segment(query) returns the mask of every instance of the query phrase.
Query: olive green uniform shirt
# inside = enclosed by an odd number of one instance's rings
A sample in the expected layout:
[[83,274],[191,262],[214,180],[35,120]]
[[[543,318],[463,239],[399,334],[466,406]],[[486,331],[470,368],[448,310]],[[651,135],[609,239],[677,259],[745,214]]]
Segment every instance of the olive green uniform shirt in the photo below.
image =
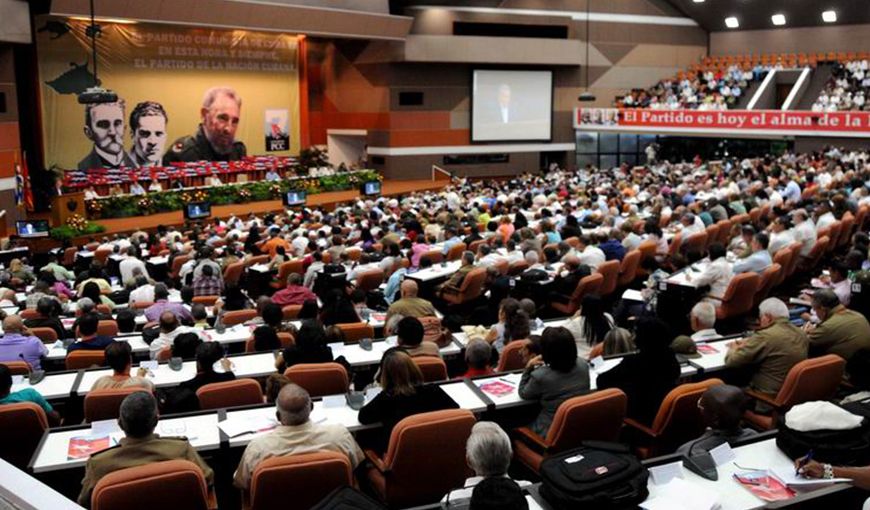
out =
[[870,324],[862,314],[846,308],[842,304],[831,310],[830,316],[808,333],[809,341],[811,346],[826,354],[837,354],[848,361],[857,351],[864,349],[870,349]]
[[784,317],[776,320],[767,327],[759,330],[747,338],[742,346],[726,353],[725,364],[727,368],[751,367],[755,369],[749,384],[750,388],[763,393],[774,395],[778,393],[790,369],[799,362],[806,359],[808,354],[808,339],[803,330],[794,326]]

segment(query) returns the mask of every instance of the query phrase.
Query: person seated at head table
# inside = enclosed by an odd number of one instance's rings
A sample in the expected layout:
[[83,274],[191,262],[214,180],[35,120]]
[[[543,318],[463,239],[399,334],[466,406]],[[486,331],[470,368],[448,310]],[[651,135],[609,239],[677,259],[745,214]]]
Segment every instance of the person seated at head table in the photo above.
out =
[[98,334],[99,318],[96,314],[90,313],[79,317],[77,324],[77,328],[76,332],[78,339],[67,347],[67,355],[72,352],[82,349],[87,350],[103,350],[109,345],[115,341],[112,337]]
[[143,390],[128,395],[121,403],[118,424],[125,434],[118,445],[91,455],[87,462],[81,491],[77,501],[79,505],[89,508],[91,504],[91,496],[94,488],[103,477],[118,470],[170,460],[189,460],[200,468],[208,487],[212,487],[214,480],[214,472],[201,457],[185,437],[171,438],[163,438],[153,433],[158,421],[157,401],[151,393]]
[[577,355],[577,348],[573,335],[565,327],[547,327],[541,336],[540,353],[529,360],[523,373],[518,388],[518,394],[522,399],[539,401],[542,408],[530,427],[535,433],[545,438],[558,408],[567,399],[588,393],[590,389],[589,364]]
[[470,378],[480,376],[489,375],[495,372],[492,365],[493,353],[493,348],[489,343],[480,338],[474,338],[467,343],[465,350],[465,360],[467,367],[467,371],[459,378]]
[[308,392],[296,384],[288,383],[281,388],[275,401],[276,407],[276,415],[279,425],[271,431],[253,438],[244,451],[233,478],[233,484],[238,488],[245,490],[250,489],[252,477],[258,465],[265,460],[274,457],[322,451],[332,451],[346,455],[352,467],[356,469],[365,459],[365,455],[350,432],[343,425],[311,422],[310,416],[313,406]]
[[680,367],[674,354],[669,348],[674,337],[666,323],[656,318],[643,317],[637,320],[635,331],[635,343],[639,352],[624,357],[614,368],[598,375],[597,382],[597,389],[618,388],[625,392],[628,398],[627,416],[647,425],[651,424],[665,396],[675,387],[680,375]]
[[120,341],[110,343],[105,349],[106,363],[113,371],[113,375],[105,375],[96,380],[91,387],[91,391],[103,389],[111,389],[131,387],[133,386],[142,388],[153,392],[154,386],[152,382],[146,378],[149,370],[139,367],[135,376],[130,375],[132,364],[132,349],[128,342]]
[[28,402],[38,405],[46,414],[50,426],[55,426],[60,425],[61,421],[60,416],[40,393],[32,388],[25,388],[15,392],[11,392],[13,381],[10,369],[5,364],[0,364],[0,405]]
[[689,456],[703,452],[707,452],[725,443],[732,444],[754,436],[757,432],[740,426],[741,420],[748,400],[740,388],[729,385],[717,385],[706,390],[698,401],[698,405],[706,430],[700,437],[685,443],[677,449],[677,453]]
[[[466,460],[468,465],[474,472],[475,476],[467,479],[462,488],[454,489],[441,500],[442,508],[450,509],[465,508],[472,497],[475,487],[486,480],[497,478],[512,481],[507,471],[511,464],[512,454],[511,440],[507,433],[496,423],[487,421],[480,421],[473,426],[469,437],[466,443]],[[527,487],[532,484],[527,481],[517,481],[518,487]],[[506,508],[501,505],[497,508]]]
[[375,435],[376,450],[383,451],[387,446],[392,430],[399,421],[411,415],[438,410],[458,408],[458,404],[444,392],[440,386],[432,384],[425,384],[420,370],[409,355],[399,347],[387,349],[382,357],[377,382],[382,390],[358,412],[358,421],[363,424],[382,423],[382,427]]

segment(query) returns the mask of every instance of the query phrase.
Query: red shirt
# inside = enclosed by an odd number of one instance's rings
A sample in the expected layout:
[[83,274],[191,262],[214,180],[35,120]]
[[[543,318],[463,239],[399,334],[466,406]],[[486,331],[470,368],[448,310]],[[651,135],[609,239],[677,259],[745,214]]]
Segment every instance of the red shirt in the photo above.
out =
[[302,305],[307,299],[316,300],[317,296],[309,289],[303,286],[292,285],[278,291],[272,297],[272,302],[280,306],[295,305]]
[[470,378],[480,376],[489,375],[494,373],[492,367],[487,367],[484,369],[477,369],[469,367],[466,373],[461,376],[461,378]]

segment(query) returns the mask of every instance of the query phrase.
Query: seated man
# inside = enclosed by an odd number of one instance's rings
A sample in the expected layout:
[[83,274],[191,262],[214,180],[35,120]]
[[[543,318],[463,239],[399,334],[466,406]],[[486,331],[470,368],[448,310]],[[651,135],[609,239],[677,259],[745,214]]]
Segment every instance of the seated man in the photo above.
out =
[[474,268],[475,257],[473,252],[469,251],[465,251],[462,256],[460,268],[451,276],[449,280],[438,287],[437,295],[441,298],[445,292],[458,293],[465,278]]
[[809,322],[803,327],[809,338],[810,350],[813,355],[836,354],[848,361],[857,352],[863,349],[870,349],[870,325],[863,314],[846,308],[841,302],[833,289],[820,289],[814,293],[811,301],[813,310],[820,321],[816,326]]
[[7,361],[26,361],[35,370],[41,370],[41,359],[48,354],[48,349],[40,339],[31,335],[18,315],[9,315],[3,319],[3,330],[4,334],[0,339],[0,362]]
[[154,286],[154,304],[150,306],[145,310],[144,315],[149,322],[155,322],[159,320],[163,312],[169,311],[175,314],[179,320],[189,323],[193,322],[192,317],[188,309],[184,307],[182,303],[174,303],[168,301],[169,295],[169,290],[165,284],[159,283]]
[[388,309],[385,322],[388,322],[391,317],[395,315],[400,315],[404,317],[415,317],[436,316],[436,311],[432,303],[425,299],[418,297],[418,286],[415,280],[407,279],[402,282],[400,287],[401,297],[400,299],[392,303]]
[[[512,450],[510,438],[504,430],[495,422],[481,421],[474,425],[466,444],[466,461],[476,476],[467,479],[463,487],[450,492],[441,501],[443,508],[465,508],[471,498],[476,486],[484,480],[492,478],[503,478],[510,481],[508,470],[512,457]],[[525,487],[531,485],[528,481],[518,481],[519,487]]]
[[[191,327],[181,325],[178,317],[174,312],[167,310],[162,313],[159,317],[159,335],[149,346],[150,355],[151,359],[157,359],[157,356],[164,347],[171,347],[178,335],[185,333],[195,333],[200,336],[203,337],[201,330]],[[204,341],[208,338],[203,338]]]
[[99,322],[99,318],[96,314],[90,313],[79,318],[78,323],[78,340],[70,345],[67,349],[68,354],[74,351],[82,349],[85,350],[103,350],[115,340],[111,337],[97,334]]
[[399,321],[396,328],[397,340],[398,346],[406,351],[408,355],[413,357],[418,356],[441,356],[438,345],[431,341],[424,341],[424,328],[420,320],[414,317],[405,317]]
[[563,303],[569,302],[581,279],[591,274],[589,267],[581,263],[579,258],[573,255],[565,256],[564,265],[556,276],[551,287],[553,289],[550,294],[550,298],[556,301]]
[[722,300],[733,277],[733,273],[731,263],[726,259],[727,252],[724,246],[719,243],[713,243],[709,249],[709,253],[710,263],[706,265],[704,270],[699,276],[692,276],[692,271],[687,269],[685,274],[686,280],[691,282],[698,288],[709,286],[708,297]]
[[690,323],[693,333],[690,338],[695,342],[702,342],[719,338],[721,336],[714,328],[716,320],[716,310],[713,304],[705,301],[701,301],[694,306],[690,313]]
[[37,318],[25,319],[24,324],[29,328],[34,328],[39,327],[46,328],[50,328],[54,330],[60,339],[68,338],[72,336],[69,331],[67,331],[59,317],[59,308],[56,301],[50,297],[44,297],[38,300],[36,308],[40,316]]
[[120,444],[92,455],[87,462],[81,492],[78,498],[78,504],[90,508],[92,491],[101,478],[115,471],[169,460],[189,460],[200,468],[209,487],[213,485],[214,473],[185,438],[162,438],[153,433],[158,421],[157,402],[150,392],[140,391],[127,396],[121,403],[118,422],[126,437],[120,439]]
[[203,265],[199,276],[195,277],[192,284],[195,297],[202,296],[219,296],[223,293],[224,283],[220,274],[216,274],[213,265]]
[[272,302],[277,305],[281,306],[296,305],[301,305],[307,300],[311,299],[316,300],[317,296],[308,288],[303,285],[303,279],[301,275],[296,273],[291,273],[287,280],[286,287],[276,292],[272,296]]
[[60,424],[61,420],[59,415],[39,392],[32,388],[25,388],[15,392],[11,392],[12,384],[12,376],[10,370],[6,365],[0,364],[0,405],[30,402],[35,404],[42,408],[45,412],[50,426],[56,426]]
[[707,428],[703,435],[696,439],[688,442],[678,448],[677,453],[690,456],[709,451],[727,442],[731,444],[755,435],[754,431],[740,427],[740,423],[742,419],[746,397],[740,388],[729,385],[717,385],[706,390],[698,402],[702,417]]
[[800,361],[807,359],[809,341],[805,333],[789,322],[789,312],[786,304],[776,298],[767,298],[759,306],[759,329],[754,333],[743,340],[734,341],[729,345],[725,360],[725,367],[730,368],[748,367],[751,371],[750,389],[773,396],[778,393],[790,369]]
[[295,384],[290,383],[282,387],[276,400],[276,414],[279,424],[277,428],[266,434],[253,438],[246,448],[234,476],[234,486],[245,490],[249,489],[254,471],[261,462],[272,457],[328,450],[345,454],[355,469],[365,458],[354,438],[344,426],[335,424],[315,424],[310,419],[312,404],[309,394],[306,390]]
[[131,376],[130,373],[132,366],[132,349],[129,343],[125,341],[111,342],[105,349],[106,364],[113,370],[113,374],[103,376],[96,380],[92,386],[91,390],[124,388],[133,386],[140,387],[149,391],[154,391],[154,384],[149,380],[145,378],[148,372],[145,368],[138,368],[136,376]]
[[751,272],[761,273],[772,264],[772,259],[768,250],[769,238],[767,234],[763,232],[758,232],[753,238],[751,245],[751,255],[738,261],[733,266],[733,274]]

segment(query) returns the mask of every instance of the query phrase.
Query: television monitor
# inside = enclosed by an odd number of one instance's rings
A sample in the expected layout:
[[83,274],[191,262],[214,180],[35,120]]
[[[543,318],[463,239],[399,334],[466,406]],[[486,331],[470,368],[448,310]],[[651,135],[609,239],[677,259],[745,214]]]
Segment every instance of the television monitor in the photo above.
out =
[[22,221],[16,221],[16,231],[19,237],[25,238],[48,237],[50,228],[48,220],[26,220]]
[[303,190],[290,190],[284,194],[284,205],[288,207],[301,206],[305,205],[307,197],[307,192]]
[[374,181],[368,181],[363,184],[361,190],[362,195],[367,196],[379,196],[381,193],[381,182],[376,180]]
[[211,204],[208,202],[194,202],[185,205],[184,214],[185,219],[194,220],[211,217]]
[[553,71],[509,70],[490,70],[474,69],[472,73],[471,138],[473,142],[542,141],[550,141],[552,136]]

